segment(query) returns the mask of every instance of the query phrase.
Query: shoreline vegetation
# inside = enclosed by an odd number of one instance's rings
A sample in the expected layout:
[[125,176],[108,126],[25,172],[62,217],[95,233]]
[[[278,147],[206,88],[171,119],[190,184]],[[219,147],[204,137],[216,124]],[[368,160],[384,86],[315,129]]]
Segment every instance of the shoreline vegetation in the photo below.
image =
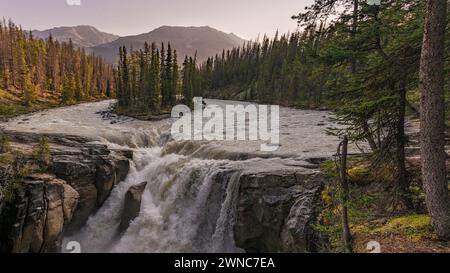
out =
[[[30,114],[41,111],[62,107],[72,106],[78,104],[101,101],[109,98],[97,98],[93,99],[74,102],[70,103],[62,104],[59,98],[53,96],[52,92],[44,92],[44,95],[41,97],[37,97],[33,104],[28,106],[23,105],[22,101],[17,91],[13,91],[9,90],[7,91],[0,89],[0,122],[6,122],[10,119],[23,115]],[[3,99],[6,97],[8,100]]]

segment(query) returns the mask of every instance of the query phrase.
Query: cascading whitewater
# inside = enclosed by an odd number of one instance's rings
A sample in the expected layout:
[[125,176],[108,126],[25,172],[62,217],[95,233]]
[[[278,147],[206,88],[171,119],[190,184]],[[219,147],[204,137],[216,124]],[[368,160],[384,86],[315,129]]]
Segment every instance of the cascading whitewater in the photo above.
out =
[[[63,251],[68,241],[79,241],[83,252],[236,252],[233,232],[239,187],[240,172],[251,168],[254,173],[308,165],[303,159],[325,157],[333,155],[338,140],[334,137],[326,134],[324,129],[336,125],[328,120],[329,113],[280,107],[280,141],[282,145],[276,152],[264,153],[259,151],[261,141],[172,141],[169,133],[173,120],[169,119],[157,121],[141,121],[112,114],[108,111],[115,101],[103,101],[53,109],[18,117],[1,125],[7,130],[45,134],[53,133],[77,135],[106,144],[111,148],[129,147],[134,149],[134,158],[131,171],[125,181],[120,182],[113,190],[110,196],[97,213],[91,216],[86,225],[79,233],[64,240]],[[130,186],[144,182],[148,182],[142,197],[140,214],[120,236],[117,229],[120,223],[125,195]],[[217,105],[221,107],[240,102],[208,100],[208,105]],[[102,113],[108,113],[105,117]]]
[[[83,252],[234,252],[238,251],[234,245],[232,229],[240,172],[233,170],[229,161],[202,160],[174,154],[161,156],[161,148],[142,148],[136,149],[132,169],[126,180],[117,185],[106,202],[98,212],[89,219],[86,225],[79,233],[65,241],[79,241]],[[132,222],[127,230],[119,237],[117,230],[120,222],[125,193],[129,187],[144,181],[148,182],[142,197],[141,210],[139,216]]]

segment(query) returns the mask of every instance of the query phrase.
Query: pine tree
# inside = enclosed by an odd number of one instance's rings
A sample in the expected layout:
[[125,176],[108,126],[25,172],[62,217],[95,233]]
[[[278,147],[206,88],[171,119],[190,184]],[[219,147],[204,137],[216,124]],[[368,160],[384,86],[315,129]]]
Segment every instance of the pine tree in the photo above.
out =
[[167,54],[166,59],[162,62],[165,62],[164,68],[164,72],[162,76],[162,102],[164,107],[170,106],[172,102],[172,101],[173,79],[172,81],[173,74],[172,70],[173,70],[173,63],[172,54],[173,54],[172,49],[170,43],[168,43]]
[[153,108],[155,113],[159,113],[161,106],[161,68],[160,63],[161,65],[161,59],[160,54],[158,50],[156,50],[156,54],[154,54],[154,60],[152,61],[153,67],[153,80],[154,78],[153,84],[154,82],[152,101]]
[[167,62],[166,55],[165,47],[164,43],[161,44],[160,59],[160,76],[161,92],[162,100],[161,102],[163,107],[167,106],[167,88],[168,90],[167,84],[167,80],[166,82],[167,77],[166,60]]
[[73,75],[69,74],[67,75],[65,75],[64,78],[62,90],[61,101],[64,104],[70,104],[74,103],[75,95],[75,90],[76,86],[75,85],[75,81]]
[[179,82],[178,84],[179,78],[179,69],[177,61],[177,54],[176,50],[174,50],[173,55],[172,67],[171,71],[172,75],[171,78],[172,84],[171,82],[170,99],[170,105],[175,105],[177,101],[178,88]]
[[130,90],[130,86],[129,77],[130,77],[129,73],[128,56],[127,51],[125,47],[122,47],[121,53],[122,51],[122,57],[120,70],[122,90],[121,89],[122,99],[122,105],[127,108],[130,104],[130,95],[131,97]]
[[184,103],[189,106],[192,106],[193,101],[193,92],[192,65],[193,61],[192,58],[188,58],[186,55],[183,65],[183,75],[182,86],[184,99]]
[[35,87],[32,81],[31,77],[31,73],[27,71],[24,76],[23,95],[23,101],[25,106],[31,106],[35,99]]

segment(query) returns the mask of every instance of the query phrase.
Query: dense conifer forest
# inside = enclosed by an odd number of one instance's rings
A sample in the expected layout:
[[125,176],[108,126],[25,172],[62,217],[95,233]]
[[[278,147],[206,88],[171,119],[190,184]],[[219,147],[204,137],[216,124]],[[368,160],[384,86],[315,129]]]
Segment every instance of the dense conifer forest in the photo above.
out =
[[115,88],[113,66],[106,63],[101,59],[87,53],[82,48],[75,48],[71,42],[61,43],[55,40],[50,36],[48,40],[37,39],[30,33],[25,31],[11,21],[7,22],[5,20],[0,23],[0,85],[1,99],[0,109],[1,115],[12,115],[33,110],[61,105],[67,105],[79,102],[95,100],[114,96]]
[[128,53],[126,47],[121,47],[120,50],[117,77],[117,88],[118,110],[130,114],[158,114],[164,112],[170,112],[170,108],[177,103],[184,103],[191,106],[193,96],[198,88],[196,78],[198,72],[196,64],[196,57],[190,57],[186,56],[184,61],[181,66],[177,62],[177,51],[173,49],[168,42],[167,49],[164,43],[159,47],[154,43],[151,44],[145,43],[143,50],[132,50]]

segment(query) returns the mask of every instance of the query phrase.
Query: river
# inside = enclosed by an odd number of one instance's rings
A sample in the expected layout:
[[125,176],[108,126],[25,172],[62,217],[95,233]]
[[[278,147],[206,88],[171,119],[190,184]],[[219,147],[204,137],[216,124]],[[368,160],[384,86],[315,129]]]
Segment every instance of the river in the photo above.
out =
[[[273,152],[259,152],[261,141],[173,141],[170,136],[170,128],[175,119],[168,119],[157,121],[142,121],[131,118],[105,114],[114,102],[110,100],[48,110],[18,117],[1,125],[7,130],[41,133],[60,133],[88,137],[94,142],[104,143],[111,147],[130,147],[134,152],[131,170],[125,181],[118,184],[100,210],[90,217],[86,225],[78,234],[65,238],[65,242],[72,241],[80,242],[83,252],[240,252],[233,241],[233,228],[237,194],[239,187],[239,177],[242,173],[297,168],[315,168],[310,159],[331,157],[334,153],[338,143],[338,138],[326,134],[326,129],[336,126],[330,119],[331,114],[325,111],[303,110],[280,107],[280,148]],[[133,185],[139,184],[144,181],[148,183],[142,198],[141,210],[139,215],[121,236],[117,236],[117,228],[119,224],[126,191]],[[207,100],[207,104],[223,107],[227,104],[238,104],[231,101]]]

